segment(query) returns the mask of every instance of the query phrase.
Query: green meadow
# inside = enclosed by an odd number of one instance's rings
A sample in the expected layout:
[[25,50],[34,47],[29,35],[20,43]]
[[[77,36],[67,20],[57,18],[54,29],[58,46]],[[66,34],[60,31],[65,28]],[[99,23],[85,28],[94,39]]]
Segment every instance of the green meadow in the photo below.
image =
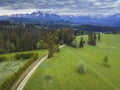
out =
[[15,54],[24,53],[38,53],[39,57],[40,58],[47,54],[47,50],[35,50],[31,51],[19,52],[14,53],[2,54],[0,56],[5,56],[9,59],[2,62],[0,62],[0,83],[3,81],[10,75],[19,69],[24,63],[28,61],[28,59],[25,59],[15,60],[14,57]]
[[[120,35],[114,35],[110,34],[106,35],[107,34],[102,34],[101,37],[101,41],[96,43],[98,44],[95,46],[91,46],[87,44],[87,36],[84,36],[86,43],[83,48],[74,48],[67,46],[63,47],[60,51],[60,52],[53,55],[55,56],[49,59],[48,59],[41,64],[33,74],[29,80],[28,81],[23,90],[120,90]],[[87,70],[85,74],[79,73],[77,69],[77,66],[80,61],[82,61],[86,63]],[[111,67],[107,67],[103,64],[103,60],[105,56],[108,56],[108,62],[110,66]],[[79,35],[76,39],[78,40],[78,44],[79,43],[80,37]]]

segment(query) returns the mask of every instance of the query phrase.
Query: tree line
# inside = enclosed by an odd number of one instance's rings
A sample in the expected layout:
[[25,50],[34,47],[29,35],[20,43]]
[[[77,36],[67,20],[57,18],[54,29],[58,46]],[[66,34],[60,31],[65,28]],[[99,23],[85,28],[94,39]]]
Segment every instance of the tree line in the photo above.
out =
[[[74,35],[72,31],[70,30],[65,29],[67,30],[30,30],[27,28],[23,27],[19,28],[14,28],[14,27],[10,29],[1,29],[0,27],[0,53],[7,53],[12,52],[25,51],[29,50],[42,49],[49,48],[51,44],[51,42],[56,45],[63,44],[67,44],[69,45],[72,41],[74,39]],[[56,47],[55,45],[54,47]]]

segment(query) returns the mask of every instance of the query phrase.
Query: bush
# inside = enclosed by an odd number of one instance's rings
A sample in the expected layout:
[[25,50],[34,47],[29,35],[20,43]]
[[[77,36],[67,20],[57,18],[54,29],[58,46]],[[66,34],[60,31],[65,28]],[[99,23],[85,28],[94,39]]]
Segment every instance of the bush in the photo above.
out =
[[70,46],[77,48],[78,46],[77,40],[73,40]]
[[52,79],[53,78],[52,74],[49,74],[45,76],[46,81],[49,83]]
[[105,56],[103,60],[105,66],[110,67],[110,65],[108,63],[108,56]]
[[17,54],[13,57],[18,60],[21,59],[30,59],[33,55],[33,53],[25,53],[27,54],[20,53],[22,54]]
[[95,46],[96,44],[96,34],[92,32],[93,33],[89,33],[88,36],[88,44],[93,45]]
[[49,50],[48,57],[49,58],[53,57],[54,52]]
[[2,62],[8,59],[6,56],[0,56],[0,62]]
[[0,90],[10,90],[11,89],[13,85],[21,75],[36,59],[37,61],[38,55],[37,53],[34,53],[31,59],[22,66],[14,73],[11,75],[4,81],[0,84]]
[[78,65],[78,71],[81,73],[86,73],[86,64],[82,61],[80,61]]

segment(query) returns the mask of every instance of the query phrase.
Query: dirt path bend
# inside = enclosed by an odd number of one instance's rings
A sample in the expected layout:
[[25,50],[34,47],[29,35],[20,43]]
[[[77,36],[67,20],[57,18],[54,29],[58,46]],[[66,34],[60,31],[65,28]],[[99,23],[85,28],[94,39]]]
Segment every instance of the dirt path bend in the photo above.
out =
[[[43,61],[47,59],[48,55],[45,56],[41,59],[39,61],[30,71],[25,77],[20,84],[17,89],[18,90],[23,90],[24,87],[27,82],[31,76],[37,68]],[[61,48],[65,46],[66,45],[63,45],[59,46],[59,48]]]

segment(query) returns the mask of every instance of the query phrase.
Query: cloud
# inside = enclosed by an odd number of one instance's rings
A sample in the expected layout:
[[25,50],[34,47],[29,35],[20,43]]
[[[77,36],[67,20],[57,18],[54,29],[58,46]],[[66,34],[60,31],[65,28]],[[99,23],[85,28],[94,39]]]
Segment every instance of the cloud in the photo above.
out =
[[[24,14],[25,13],[30,11],[25,11],[25,9],[27,10],[31,10],[33,11],[35,10],[40,11],[38,10],[45,12],[60,14],[66,14],[83,15],[99,15],[101,14],[106,15],[111,14],[120,13],[120,0],[1,0],[0,3],[0,9],[8,10],[14,12],[21,10],[24,10]],[[5,13],[3,11],[2,14],[1,13],[0,11],[0,15],[4,15],[3,14]]]
[[37,10],[35,9],[25,9],[13,10],[9,10],[0,8],[0,15],[5,15],[18,14],[22,14],[29,13],[29,14]]

